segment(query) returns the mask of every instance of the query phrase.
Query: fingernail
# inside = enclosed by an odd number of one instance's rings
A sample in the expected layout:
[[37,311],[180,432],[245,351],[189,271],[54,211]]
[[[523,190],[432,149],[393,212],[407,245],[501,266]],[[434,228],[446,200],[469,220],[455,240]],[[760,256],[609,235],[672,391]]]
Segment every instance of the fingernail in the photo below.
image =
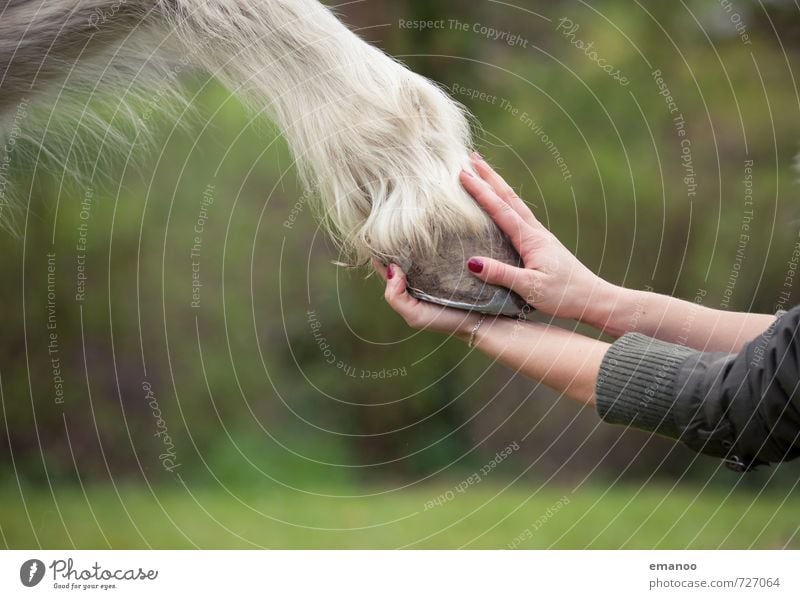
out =
[[391,264],[387,266],[387,279],[392,279],[394,276],[394,270],[392,265]]
[[467,264],[469,270],[474,273],[480,273],[483,271],[484,265],[482,261],[476,258],[471,258]]
[[465,169],[461,171],[469,177],[472,178],[474,178],[474,174],[473,173]]
[[473,157],[474,157],[480,161],[486,162],[485,161],[485,160],[479,152],[475,151],[473,153]]

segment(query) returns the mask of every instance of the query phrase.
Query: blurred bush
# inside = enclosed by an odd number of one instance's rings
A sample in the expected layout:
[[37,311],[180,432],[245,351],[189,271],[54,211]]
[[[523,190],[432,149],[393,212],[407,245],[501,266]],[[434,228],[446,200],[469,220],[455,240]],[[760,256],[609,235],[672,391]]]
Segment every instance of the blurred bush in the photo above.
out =
[[[137,149],[143,169],[116,159],[98,178],[72,185],[57,168],[32,165],[15,173],[27,207],[20,238],[3,237],[0,379],[3,405],[0,452],[8,476],[34,483],[123,480],[138,482],[174,477],[201,483],[305,488],[313,493],[344,485],[430,480],[477,467],[513,440],[523,447],[508,462],[524,480],[649,479],[653,474],[706,481],[718,466],[662,440],[599,425],[589,409],[579,413],[547,390],[439,336],[411,331],[383,304],[380,282],[332,264],[339,256],[317,228],[280,136],[214,82],[196,78],[186,80],[194,110],[176,123],[161,121],[153,149]],[[582,3],[540,3],[531,9],[502,4],[373,0],[343,7],[344,17],[365,36],[450,90],[479,90],[497,101],[453,94],[476,115],[479,148],[518,189],[542,220],[591,267],[615,282],[703,300],[709,306],[766,312],[797,302],[798,290],[779,300],[800,220],[792,167],[798,133],[798,97],[792,69],[799,55],[781,3],[737,3],[752,42],[745,45],[717,3],[690,2],[685,9],[663,3],[603,2],[602,11]],[[697,194],[688,197],[677,129],[652,74],[658,68],[686,122]],[[564,14],[580,27],[575,37],[589,42],[631,82],[623,87],[556,29]],[[753,160],[753,213],[742,261],[737,261],[745,219],[744,160]],[[398,28],[398,19],[457,19],[471,28],[421,31]],[[527,47],[509,45],[472,31],[476,23],[519,35]],[[90,147],[68,159],[86,173],[107,148]],[[59,360],[64,403],[54,401],[54,358]],[[780,473],[750,477],[751,485],[780,482]],[[85,299],[76,300],[80,268],[86,275]],[[79,260],[82,225],[86,225],[85,264]],[[53,278],[48,281],[48,254],[55,254]],[[568,179],[554,157],[554,146],[568,169]],[[715,473],[727,485],[734,475]]]

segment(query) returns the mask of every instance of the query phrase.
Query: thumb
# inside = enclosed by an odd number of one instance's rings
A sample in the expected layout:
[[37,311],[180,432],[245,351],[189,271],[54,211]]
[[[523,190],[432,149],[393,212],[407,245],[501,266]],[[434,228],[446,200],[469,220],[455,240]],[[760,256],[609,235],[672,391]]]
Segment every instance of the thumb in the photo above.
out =
[[388,264],[385,270],[387,283],[384,296],[387,302],[391,304],[396,300],[404,295],[406,290],[406,275],[398,265],[394,264]]
[[524,268],[515,267],[494,259],[485,257],[473,257],[468,260],[467,265],[470,272],[478,278],[488,283],[498,285],[511,290],[524,297],[526,290],[530,285],[531,271]]

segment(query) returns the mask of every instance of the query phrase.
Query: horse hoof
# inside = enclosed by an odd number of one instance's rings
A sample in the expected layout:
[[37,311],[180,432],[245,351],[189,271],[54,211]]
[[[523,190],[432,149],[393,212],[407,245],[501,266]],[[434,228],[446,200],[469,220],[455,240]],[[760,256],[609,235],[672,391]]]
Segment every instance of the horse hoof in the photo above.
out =
[[505,288],[483,282],[468,271],[466,264],[471,256],[487,256],[514,266],[523,266],[520,257],[508,238],[498,229],[493,227],[490,234],[482,237],[444,236],[435,255],[416,258],[413,253],[400,263],[407,275],[408,291],[415,298],[444,306],[487,314],[524,318],[532,309],[519,295]]

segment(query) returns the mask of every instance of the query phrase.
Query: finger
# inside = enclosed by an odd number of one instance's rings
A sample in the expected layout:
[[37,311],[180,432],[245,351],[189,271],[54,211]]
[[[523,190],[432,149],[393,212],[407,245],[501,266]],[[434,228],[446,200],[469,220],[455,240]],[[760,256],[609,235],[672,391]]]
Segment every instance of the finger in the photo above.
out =
[[512,266],[500,261],[485,257],[471,257],[467,263],[468,269],[474,276],[487,283],[497,285],[512,290],[525,299],[529,295],[535,273],[531,270]]
[[489,215],[499,227],[509,238],[519,253],[523,254],[522,246],[525,236],[530,232],[531,228],[511,206],[502,200],[486,182],[468,171],[462,171],[460,178],[462,184],[468,192]]
[[393,309],[405,317],[418,304],[417,300],[407,293],[407,285],[406,276],[400,267],[394,264],[386,266],[387,284],[384,295],[385,299]]
[[381,263],[377,258],[372,258],[371,262],[375,271],[385,280],[387,280],[387,270],[386,266]]
[[445,307],[419,300],[413,297],[407,290],[407,280],[406,275],[396,264],[390,264],[389,268],[392,276],[387,282],[385,297],[391,308],[397,312],[410,327],[417,329],[424,329],[431,327],[442,332],[452,332],[465,326],[470,320],[471,314],[468,312]]
[[528,224],[535,225],[541,224],[530,209],[509,184],[476,152],[471,155],[472,163],[480,177],[490,185],[498,196],[515,210]]

